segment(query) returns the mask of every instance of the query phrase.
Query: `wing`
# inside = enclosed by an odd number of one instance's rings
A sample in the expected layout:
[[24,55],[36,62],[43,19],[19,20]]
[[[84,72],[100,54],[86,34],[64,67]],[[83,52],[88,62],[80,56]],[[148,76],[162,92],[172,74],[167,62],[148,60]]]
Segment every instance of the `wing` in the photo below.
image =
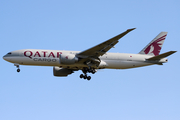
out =
[[129,29],[122,33],[104,42],[89,49],[81,52],[76,55],[77,57],[86,58],[90,57],[93,58],[98,58],[98,57],[103,55],[115,45],[120,41],[117,41],[131,31],[135,29],[136,28],[131,28],[133,29]]

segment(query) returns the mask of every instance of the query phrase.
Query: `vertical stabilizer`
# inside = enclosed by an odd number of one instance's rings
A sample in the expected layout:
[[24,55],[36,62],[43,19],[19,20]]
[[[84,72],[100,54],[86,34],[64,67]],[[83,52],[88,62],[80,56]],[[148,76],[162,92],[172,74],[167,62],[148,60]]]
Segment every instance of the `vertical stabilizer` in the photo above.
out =
[[139,52],[139,54],[145,54],[155,56],[159,55],[161,49],[165,39],[167,35],[167,32],[162,32],[156,36],[144,49]]

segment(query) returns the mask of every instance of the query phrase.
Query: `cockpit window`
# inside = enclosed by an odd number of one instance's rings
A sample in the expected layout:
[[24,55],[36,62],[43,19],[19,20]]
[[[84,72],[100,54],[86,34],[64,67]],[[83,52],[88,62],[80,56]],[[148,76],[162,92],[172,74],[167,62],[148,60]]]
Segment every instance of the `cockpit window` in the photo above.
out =
[[12,54],[10,51],[8,54]]

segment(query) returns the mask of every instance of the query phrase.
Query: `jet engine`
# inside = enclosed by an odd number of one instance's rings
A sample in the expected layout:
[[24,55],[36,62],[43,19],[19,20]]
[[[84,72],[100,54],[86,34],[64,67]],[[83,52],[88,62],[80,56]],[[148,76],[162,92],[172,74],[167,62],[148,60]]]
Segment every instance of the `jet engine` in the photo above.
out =
[[69,69],[57,67],[53,67],[53,72],[54,76],[63,77],[69,76],[68,75],[73,73],[73,71]]
[[78,62],[79,59],[73,54],[61,54],[59,58],[59,63],[61,64],[70,65],[68,64],[73,64],[77,62]]

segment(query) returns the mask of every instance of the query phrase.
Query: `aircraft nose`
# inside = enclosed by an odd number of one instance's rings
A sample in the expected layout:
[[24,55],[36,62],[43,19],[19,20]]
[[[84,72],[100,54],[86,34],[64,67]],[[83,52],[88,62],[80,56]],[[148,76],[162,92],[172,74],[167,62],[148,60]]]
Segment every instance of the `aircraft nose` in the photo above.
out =
[[4,55],[3,58],[5,60],[7,60],[7,55]]
[[5,60],[6,55],[4,55],[3,58]]
[[11,61],[11,57],[9,55],[5,55],[4,54],[3,59],[7,61]]

